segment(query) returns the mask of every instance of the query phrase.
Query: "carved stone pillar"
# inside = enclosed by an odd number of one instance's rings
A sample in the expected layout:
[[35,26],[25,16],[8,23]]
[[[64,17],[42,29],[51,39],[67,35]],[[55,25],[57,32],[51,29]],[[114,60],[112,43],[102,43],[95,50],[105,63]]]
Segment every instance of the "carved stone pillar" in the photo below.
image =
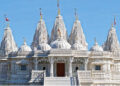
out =
[[87,71],[88,62],[88,58],[86,58],[85,61],[85,71]]
[[53,77],[54,75],[54,67],[53,69],[54,65],[54,61],[53,57],[51,57],[49,58],[50,66],[50,77]]
[[35,57],[35,70],[38,70],[38,59],[39,58]]
[[69,60],[69,76],[72,77],[72,67],[73,57],[70,57]]

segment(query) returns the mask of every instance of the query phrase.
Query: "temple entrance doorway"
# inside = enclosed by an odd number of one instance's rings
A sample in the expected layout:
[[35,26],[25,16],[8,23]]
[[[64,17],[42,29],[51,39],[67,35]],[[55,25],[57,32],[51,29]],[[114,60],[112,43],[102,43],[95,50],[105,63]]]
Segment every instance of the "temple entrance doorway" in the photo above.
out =
[[57,71],[56,69],[57,75],[59,77],[64,77],[65,75],[65,63],[57,63],[57,69],[56,67]]

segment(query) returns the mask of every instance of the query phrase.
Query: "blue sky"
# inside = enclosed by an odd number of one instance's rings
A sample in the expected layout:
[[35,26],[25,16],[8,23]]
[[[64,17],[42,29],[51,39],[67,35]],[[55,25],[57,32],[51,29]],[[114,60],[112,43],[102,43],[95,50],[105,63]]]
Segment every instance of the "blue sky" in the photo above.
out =
[[[77,8],[77,12],[79,16],[79,20],[80,20],[88,43],[89,49],[94,43],[94,38],[96,37],[97,40],[100,45],[105,41],[107,37],[108,31],[110,29],[111,25],[114,20],[114,16],[116,16],[116,23],[117,21],[116,29],[119,40],[120,40],[120,0],[60,0],[60,4],[61,14],[62,15],[69,35],[71,31],[73,23],[75,19],[74,14],[74,8]],[[10,26],[12,30],[14,37],[15,40],[18,46],[22,46],[20,45],[23,44],[23,37],[25,37],[29,46],[32,42],[34,33],[35,33],[36,27],[38,22],[40,18],[40,15],[39,17],[40,12],[39,8],[42,8],[43,18],[45,20],[47,29],[50,36],[55,19],[57,15],[57,0],[0,0],[0,41],[2,40],[5,24],[4,14],[8,14],[7,15],[10,20]]]

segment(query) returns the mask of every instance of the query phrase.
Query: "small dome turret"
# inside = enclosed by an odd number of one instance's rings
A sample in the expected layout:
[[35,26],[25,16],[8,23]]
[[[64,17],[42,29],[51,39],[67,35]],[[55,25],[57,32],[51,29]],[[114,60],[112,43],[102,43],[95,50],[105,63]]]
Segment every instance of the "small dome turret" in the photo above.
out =
[[87,48],[82,45],[79,41],[76,35],[75,42],[72,46],[71,48],[74,50],[87,50]]
[[25,40],[24,41],[23,45],[19,48],[18,52],[29,52],[33,50],[29,47],[31,46],[28,46]]
[[103,51],[103,48],[100,46],[98,44],[95,39],[95,43],[94,46],[89,50],[92,51]]
[[49,45],[46,43],[42,43],[38,46],[38,50],[47,51],[51,49],[50,45]]
[[51,45],[52,48],[65,49],[70,49],[71,47],[71,45],[65,40],[61,38],[58,38],[58,39],[52,42]]
[[52,48],[63,49],[70,49],[71,47],[71,45],[67,42],[68,41],[62,38],[64,38],[61,33],[61,30],[59,29],[57,30],[58,34],[58,37],[55,41],[51,42],[51,46]]

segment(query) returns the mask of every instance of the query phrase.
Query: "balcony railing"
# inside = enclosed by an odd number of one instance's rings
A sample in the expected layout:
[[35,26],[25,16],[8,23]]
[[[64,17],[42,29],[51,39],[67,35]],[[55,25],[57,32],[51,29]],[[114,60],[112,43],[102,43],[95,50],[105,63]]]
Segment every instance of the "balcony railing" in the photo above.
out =
[[79,81],[84,82],[92,82],[94,80],[106,80],[111,79],[110,76],[111,78],[110,74],[103,71],[78,71],[78,75]]
[[120,71],[112,71],[111,74],[112,80],[120,80]]
[[78,71],[78,80],[81,82],[89,82],[87,81],[91,82],[92,80],[91,71]]

